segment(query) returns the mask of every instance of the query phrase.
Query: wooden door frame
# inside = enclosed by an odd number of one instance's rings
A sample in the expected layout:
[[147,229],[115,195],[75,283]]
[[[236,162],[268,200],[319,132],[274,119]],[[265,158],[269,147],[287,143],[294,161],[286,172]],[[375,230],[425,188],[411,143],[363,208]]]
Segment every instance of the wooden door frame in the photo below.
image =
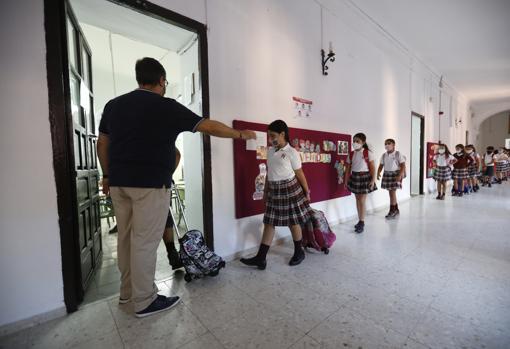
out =
[[[66,27],[66,0],[44,0],[44,18],[46,49],[46,57],[49,109],[49,116],[53,154],[53,163],[57,193],[57,199],[61,247],[64,294],[64,301],[68,312],[76,311],[83,297],[80,293],[81,287],[81,276],[79,255],[78,224],[76,214],[76,195],[73,152],[72,123],[69,100],[70,97]],[[195,32],[199,37],[199,61],[202,92],[202,115],[208,119],[210,110],[209,95],[207,30],[206,25],[167,9],[143,0],[105,0],[177,26]],[[211,144],[209,136],[203,135],[203,186],[202,197],[204,221],[204,233],[207,245],[214,250],[211,162]]]
[[[412,120],[413,117],[419,117],[421,120],[420,129],[421,127],[420,138],[420,169],[419,190],[419,195],[424,195],[424,182],[425,178],[424,173],[424,161],[425,157],[424,153],[425,131],[425,117],[422,115],[412,111],[411,116],[411,133],[411,149],[410,154],[412,154],[412,143],[413,139]],[[412,163],[413,159],[411,155],[410,175],[411,183],[411,191],[412,189],[412,167],[413,169]]]

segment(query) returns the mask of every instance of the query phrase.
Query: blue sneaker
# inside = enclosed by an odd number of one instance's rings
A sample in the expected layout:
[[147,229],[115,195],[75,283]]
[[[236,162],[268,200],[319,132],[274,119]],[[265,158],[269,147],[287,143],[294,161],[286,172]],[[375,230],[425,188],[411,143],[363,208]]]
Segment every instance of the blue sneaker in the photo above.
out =
[[179,303],[180,297],[174,296],[176,297],[166,297],[159,294],[156,299],[145,309],[141,311],[135,313],[135,317],[141,318],[155,314],[170,309]]

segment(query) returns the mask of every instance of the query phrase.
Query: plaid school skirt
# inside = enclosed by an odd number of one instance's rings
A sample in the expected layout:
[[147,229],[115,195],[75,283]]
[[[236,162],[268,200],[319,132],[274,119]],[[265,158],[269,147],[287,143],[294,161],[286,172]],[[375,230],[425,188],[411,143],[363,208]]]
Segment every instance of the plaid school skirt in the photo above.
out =
[[434,174],[434,179],[437,181],[448,181],[452,179],[452,172],[450,167],[448,166],[439,166],[435,169]]
[[398,181],[397,178],[400,173],[400,169],[396,171],[384,171],[382,179],[381,186],[382,189],[393,190],[401,189],[402,187],[401,181]]
[[303,190],[296,177],[291,179],[279,181],[267,181],[268,189],[266,207],[263,222],[270,225],[277,226],[303,225],[309,220],[312,210],[306,198]]
[[453,178],[456,179],[468,179],[469,177],[469,171],[467,167],[466,168],[462,168],[456,169],[453,170]]
[[476,165],[477,164],[471,164],[473,165],[469,165],[468,169],[469,177],[471,178],[475,178],[479,176],[480,174]]
[[371,190],[369,187],[371,180],[371,176],[369,172],[352,172],[349,181],[347,185],[348,190],[355,194],[368,194],[378,189],[375,183],[373,188]]
[[504,162],[497,162],[496,165],[496,172],[505,172],[507,169],[506,163]]

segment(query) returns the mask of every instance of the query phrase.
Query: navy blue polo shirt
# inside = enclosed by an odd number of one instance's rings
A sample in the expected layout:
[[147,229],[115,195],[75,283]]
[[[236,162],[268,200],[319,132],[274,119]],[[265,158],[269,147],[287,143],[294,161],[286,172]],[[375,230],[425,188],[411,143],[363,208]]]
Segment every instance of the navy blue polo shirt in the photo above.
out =
[[111,100],[106,104],[100,123],[99,131],[109,137],[109,164],[108,173],[110,186],[153,188],[169,187],[171,183],[171,175],[175,168],[175,141],[179,134],[186,131],[195,132],[198,125],[203,119],[173,99],[163,97],[148,90],[138,89]]

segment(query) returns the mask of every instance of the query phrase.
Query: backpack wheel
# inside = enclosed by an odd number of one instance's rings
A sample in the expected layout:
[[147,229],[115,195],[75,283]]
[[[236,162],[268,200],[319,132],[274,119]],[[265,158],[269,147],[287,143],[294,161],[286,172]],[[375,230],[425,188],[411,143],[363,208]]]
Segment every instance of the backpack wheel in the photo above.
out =
[[190,274],[185,274],[184,279],[187,283],[188,282],[192,281],[192,278]]

